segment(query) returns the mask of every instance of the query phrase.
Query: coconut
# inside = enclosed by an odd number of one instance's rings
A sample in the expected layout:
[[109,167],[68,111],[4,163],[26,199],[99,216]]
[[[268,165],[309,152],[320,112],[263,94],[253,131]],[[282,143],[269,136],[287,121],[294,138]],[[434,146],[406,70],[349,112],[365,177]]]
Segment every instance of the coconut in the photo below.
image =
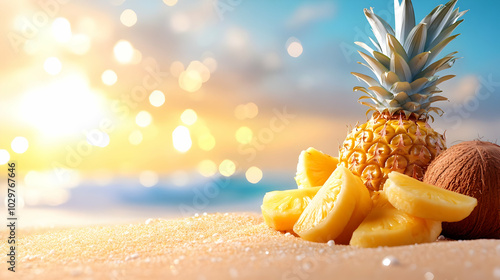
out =
[[438,156],[429,166],[424,177],[424,182],[446,189],[470,196],[474,197],[478,200],[478,204],[471,214],[465,219],[461,221],[450,223],[443,223],[443,235],[447,237],[457,239],[500,238],[500,146],[489,142],[477,141],[467,141],[453,146],[448,149]]

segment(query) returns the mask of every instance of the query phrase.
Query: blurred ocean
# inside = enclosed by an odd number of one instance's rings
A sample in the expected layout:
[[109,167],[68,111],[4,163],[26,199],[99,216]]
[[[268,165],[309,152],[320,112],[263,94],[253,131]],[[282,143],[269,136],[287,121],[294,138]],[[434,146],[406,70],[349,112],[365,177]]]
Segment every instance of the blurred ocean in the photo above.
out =
[[149,218],[180,218],[217,212],[260,212],[260,207],[264,194],[269,191],[296,188],[293,174],[283,173],[267,174],[262,180],[256,184],[249,183],[243,174],[236,174],[230,177],[218,176],[207,178],[182,186],[177,186],[162,179],[157,185],[150,187],[145,187],[132,180],[124,178],[116,179],[104,186],[95,183],[85,182],[74,188],[70,189],[70,198],[64,203],[57,206],[26,206],[20,210],[19,222],[23,227],[80,226],[88,225],[129,223],[143,221]]

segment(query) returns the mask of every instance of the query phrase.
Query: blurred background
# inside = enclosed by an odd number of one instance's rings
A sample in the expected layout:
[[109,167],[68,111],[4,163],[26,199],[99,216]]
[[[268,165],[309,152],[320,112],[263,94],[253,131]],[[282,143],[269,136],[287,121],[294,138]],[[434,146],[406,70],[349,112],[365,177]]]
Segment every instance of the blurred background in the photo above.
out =
[[[357,104],[358,94],[351,91],[359,83],[349,72],[369,72],[355,62],[360,61],[354,41],[367,41],[372,34],[362,11],[372,5],[378,14],[393,25],[393,0],[269,1],[227,0],[162,0],[149,1],[117,0],[37,0],[2,1],[0,12],[1,55],[0,74],[0,179],[7,181],[7,163],[16,162],[17,212],[20,226],[50,226],[119,223],[159,217],[180,217],[212,212],[259,211],[264,192],[295,187],[294,177],[298,157],[301,151],[311,146],[335,156],[350,127],[367,119],[364,106]],[[466,140],[479,139],[497,142],[499,135],[500,77],[498,47],[498,1],[459,0],[460,10],[470,9],[458,31],[461,35],[447,47],[443,54],[457,50],[462,57],[448,73],[458,76],[441,87],[451,101],[441,104],[446,114],[431,125],[439,132],[446,132],[448,146]],[[415,8],[418,21],[442,1],[419,0]],[[0,185],[2,204],[7,192],[6,182]]]

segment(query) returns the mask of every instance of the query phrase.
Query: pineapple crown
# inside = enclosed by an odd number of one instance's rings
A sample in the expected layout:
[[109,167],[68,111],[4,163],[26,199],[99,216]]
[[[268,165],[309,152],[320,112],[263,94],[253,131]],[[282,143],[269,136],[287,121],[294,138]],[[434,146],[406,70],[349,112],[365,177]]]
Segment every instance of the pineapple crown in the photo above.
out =
[[[369,38],[375,49],[362,42],[354,42],[359,46],[366,50],[371,56],[361,51],[358,51],[367,64],[359,63],[369,68],[375,75],[377,79],[358,73],[351,73],[367,84],[368,88],[355,86],[354,91],[361,91],[367,94],[359,98],[358,102],[371,108],[366,112],[375,111],[381,113],[388,113],[392,116],[396,113],[403,113],[408,117],[413,114],[418,118],[423,117],[427,119],[431,111],[440,115],[444,114],[441,109],[432,105],[435,101],[443,101],[448,99],[437,94],[442,92],[437,86],[441,83],[454,77],[454,75],[439,77],[436,73],[452,66],[457,58],[453,52],[433,62],[446,45],[460,34],[450,35],[463,20],[457,20],[468,11],[459,12],[458,8],[454,8],[458,0],[451,0],[447,4],[436,6],[419,24],[415,24],[415,16],[411,0],[402,0],[401,5],[398,0],[394,0],[395,14],[395,30],[383,19],[374,13],[373,8],[365,9],[364,13],[374,33],[375,39]],[[371,99],[373,103],[364,102],[363,99]]]

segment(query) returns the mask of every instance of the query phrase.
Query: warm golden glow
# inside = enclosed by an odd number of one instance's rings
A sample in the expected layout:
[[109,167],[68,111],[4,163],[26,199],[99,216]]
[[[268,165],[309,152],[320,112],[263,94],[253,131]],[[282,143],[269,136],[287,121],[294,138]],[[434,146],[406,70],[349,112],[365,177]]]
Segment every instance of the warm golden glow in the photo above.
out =
[[253,137],[253,131],[249,128],[245,126],[241,126],[243,127],[238,128],[235,134],[236,139],[239,143],[243,144],[247,144],[251,142]]
[[127,9],[123,11],[120,16],[120,20],[122,24],[128,27],[130,27],[136,24],[137,20],[137,16],[135,12],[134,11],[130,9]]
[[173,131],[172,135],[174,148],[178,151],[182,153],[186,152],[191,148],[192,144],[191,136],[188,128],[184,126],[179,126]]
[[182,122],[187,125],[193,125],[197,120],[197,115],[195,111],[191,109],[186,109],[181,115],[180,117]]
[[260,168],[253,166],[249,168],[248,168],[245,174],[246,178],[250,183],[255,184],[259,182],[262,178],[263,177],[263,173]]
[[236,167],[235,163],[232,161],[228,159],[226,159],[222,161],[219,166],[219,173],[224,176],[227,177],[231,176],[234,174]]
[[211,160],[207,159],[202,161],[198,164],[198,169],[199,173],[205,177],[210,177],[216,174],[217,170],[217,165]]

